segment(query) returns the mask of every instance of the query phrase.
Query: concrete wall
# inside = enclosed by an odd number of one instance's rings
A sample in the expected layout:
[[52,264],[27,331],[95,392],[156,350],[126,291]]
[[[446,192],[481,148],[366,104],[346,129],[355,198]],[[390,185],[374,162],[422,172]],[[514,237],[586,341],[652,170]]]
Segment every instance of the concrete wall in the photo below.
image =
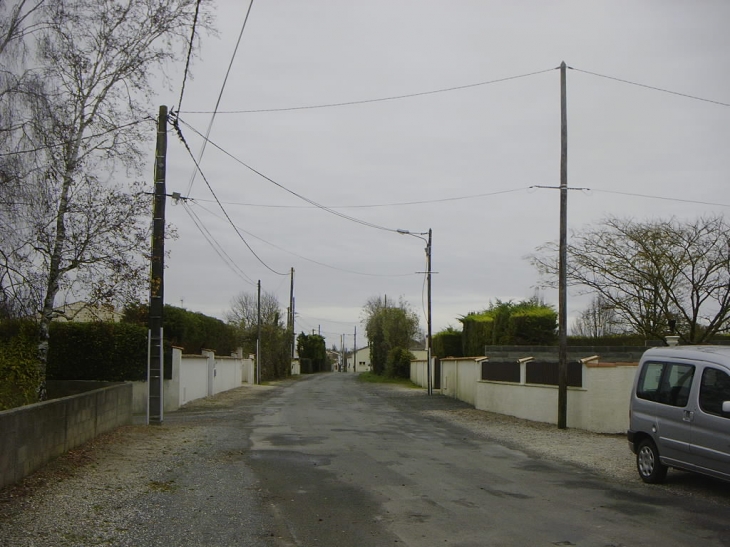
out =
[[[168,412],[178,410],[181,406],[194,400],[239,387],[245,382],[250,384],[254,383],[254,363],[252,359],[243,359],[240,352],[233,356],[217,357],[213,351],[204,350],[202,355],[183,355],[181,348],[173,348],[172,363],[172,379],[163,381],[163,411]],[[134,382],[133,407],[135,415],[146,415],[148,401],[147,382]]]
[[481,380],[481,358],[446,358],[441,360],[441,393],[445,395],[459,399],[475,406],[477,382]]
[[[603,363],[599,365],[583,365],[583,387],[579,388],[568,387],[567,418],[567,427],[603,433],[624,433],[628,426],[628,411],[629,397],[636,370],[636,364],[624,363],[613,364]],[[522,382],[518,384],[502,382],[481,381],[477,383],[474,406],[478,409],[536,421],[557,424],[557,386],[525,384],[523,375]]]
[[0,430],[2,437],[0,448],[0,488],[13,483],[30,474],[49,461],[101,434],[132,422],[132,383],[124,383],[98,389],[79,394],[0,412]]
[[410,379],[414,384],[427,389],[427,360],[423,360],[417,360],[411,361],[410,372]]
[[[448,358],[441,360],[441,394],[463,400],[478,409],[535,421],[557,424],[557,386],[526,384],[525,364],[520,365],[520,383],[481,381],[481,362],[485,358]],[[568,402],[567,423],[568,427],[603,433],[624,433],[628,426],[628,405],[637,363],[620,362],[616,363],[599,362],[582,365],[583,386],[579,388],[568,387]],[[411,361],[411,382],[425,388],[427,384],[427,362],[423,360]],[[515,359],[538,353],[522,351],[509,357]],[[634,357],[633,353],[627,353],[626,358]],[[579,356],[586,357],[585,351],[581,351]]]

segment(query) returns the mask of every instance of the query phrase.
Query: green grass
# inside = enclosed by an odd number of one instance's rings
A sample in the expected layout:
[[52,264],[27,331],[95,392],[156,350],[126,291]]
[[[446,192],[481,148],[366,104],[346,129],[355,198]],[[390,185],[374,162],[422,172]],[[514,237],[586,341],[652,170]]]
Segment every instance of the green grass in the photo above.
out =
[[372,372],[364,372],[359,374],[357,380],[361,382],[374,383],[399,384],[406,387],[419,388],[421,387],[412,383],[410,379],[389,377],[382,375],[378,375]]

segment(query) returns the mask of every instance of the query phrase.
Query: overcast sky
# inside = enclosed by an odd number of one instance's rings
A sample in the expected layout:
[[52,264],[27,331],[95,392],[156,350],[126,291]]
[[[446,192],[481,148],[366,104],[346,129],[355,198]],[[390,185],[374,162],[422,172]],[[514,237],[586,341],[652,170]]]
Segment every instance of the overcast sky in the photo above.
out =
[[[193,198],[186,207],[168,202],[167,215],[180,237],[168,244],[165,302],[223,318],[237,292],[254,292],[257,279],[287,307],[290,267],[295,269],[297,332],[321,328],[329,347],[358,327],[358,346],[365,344],[360,311],[369,296],[405,297],[425,322],[424,242],[391,230],[433,233],[433,331],[460,325],[457,317],[486,308],[490,301],[531,298],[539,277],[525,256],[559,235],[559,191],[530,186],[558,186],[560,174],[560,62],[567,63],[568,139],[568,185],[592,190],[570,192],[568,206],[569,229],[575,231],[608,215],[642,219],[724,214],[730,205],[730,107],[597,77],[589,72],[730,104],[730,3],[725,0],[588,1],[324,0],[256,0],[253,5],[211,131],[201,167],[225,214],[209,189],[179,140],[169,140],[167,190]],[[218,37],[205,36],[180,108],[184,136],[197,156],[206,134],[249,4],[243,0],[216,1]],[[159,103],[178,108],[182,71],[172,69],[172,88],[158,97]],[[367,226],[314,207],[291,192],[374,226]],[[572,291],[568,309],[571,321],[588,303]],[[344,106],[247,113],[239,112],[358,102]],[[461,87],[467,88],[382,101],[373,100]],[[255,257],[224,216],[228,215],[260,260]],[[544,298],[557,306],[557,292],[547,290]],[[197,229],[192,213],[208,233],[208,239]],[[241,165],[241,161],[287,190]]]

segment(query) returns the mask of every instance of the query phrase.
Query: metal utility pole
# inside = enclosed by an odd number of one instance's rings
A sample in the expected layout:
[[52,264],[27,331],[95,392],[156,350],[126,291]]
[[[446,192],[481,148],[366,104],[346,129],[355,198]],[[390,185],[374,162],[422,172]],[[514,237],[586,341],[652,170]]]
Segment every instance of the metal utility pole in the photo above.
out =
[[166,174],[167,128],[168,111],[166,106],[160,106],[158,120],[154,179],[155,183],[153,213],[152,247],[148,325],[148,373],[147,377],[148,393],[147,424],[161,424],[163,420],[164,399],[163,394],[163,375],[164,365],[163,348],[164,269],[165,206],[166,196]]
[[558,429],[565,429],[567,425],[567,198],[568,194],[567,179],[567,106],[566,83],[566,65],[564,61],[560,64],[561,100],[561,153],[560,176],[560,229],[559,252],[559,339],[558,384]]
[[257,288],[257,333],[256,356],[256,384],[261,384],[261,281],[258,279]]

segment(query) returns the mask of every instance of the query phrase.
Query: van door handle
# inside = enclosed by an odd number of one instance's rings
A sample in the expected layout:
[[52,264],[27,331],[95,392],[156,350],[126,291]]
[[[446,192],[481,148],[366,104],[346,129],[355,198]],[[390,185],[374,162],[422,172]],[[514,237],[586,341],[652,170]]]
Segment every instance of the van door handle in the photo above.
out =
[[687,422],[691,422],[693,421],[694,411],[684,410],[683,415],[683,421]]

